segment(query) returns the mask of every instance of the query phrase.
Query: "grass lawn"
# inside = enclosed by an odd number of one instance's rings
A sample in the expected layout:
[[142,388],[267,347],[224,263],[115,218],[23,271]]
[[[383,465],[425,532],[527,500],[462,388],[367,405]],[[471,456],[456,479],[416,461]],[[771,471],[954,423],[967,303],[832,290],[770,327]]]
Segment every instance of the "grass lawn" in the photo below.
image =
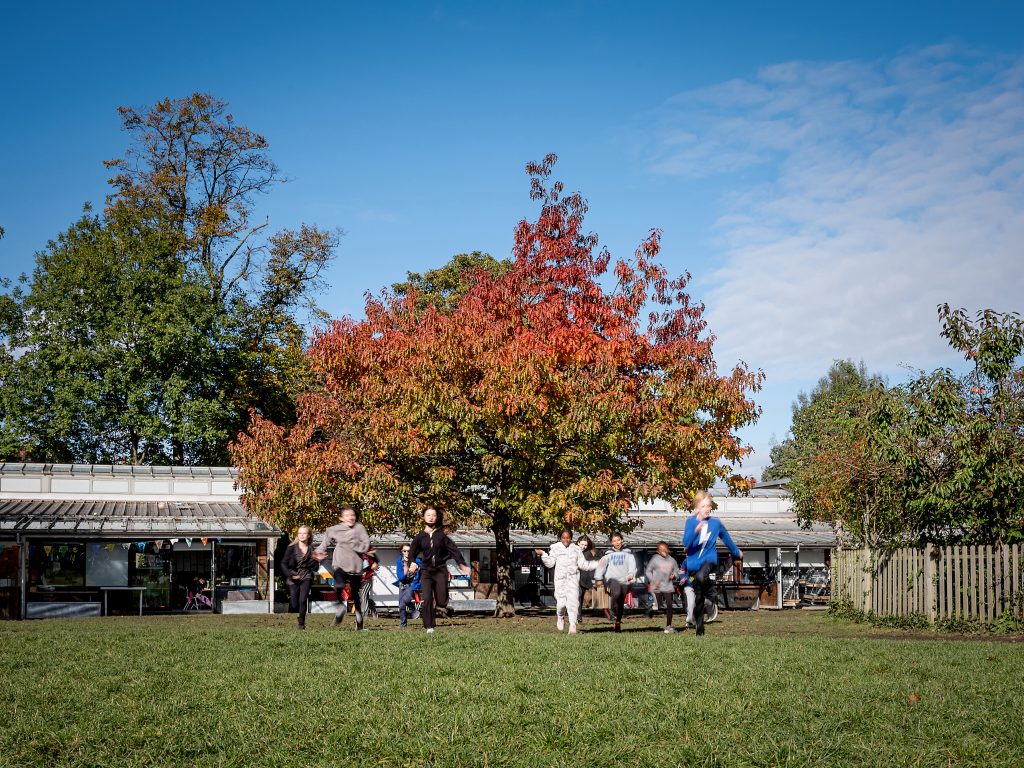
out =
[[619,766],[736,765],[1021,766],[1024,762],[1024,643],[986,639],[934,639],[843,622],[818,612],[723,613],[704,638],[662,634],[657,620],[631,616],[618,636],[603,619],[589,618],[576,638],[556,634],[551,614],[502,621],[460,617],[444,623],[433,637],[418,628],[398,631],[392,618],[370,621],[368,633],[356,633],[350,623],[332,631],[328,616],[311,616],[307,633],[294,631],[292,616],[215,616],[133,617],[0,623],[0,765],[478,766]]

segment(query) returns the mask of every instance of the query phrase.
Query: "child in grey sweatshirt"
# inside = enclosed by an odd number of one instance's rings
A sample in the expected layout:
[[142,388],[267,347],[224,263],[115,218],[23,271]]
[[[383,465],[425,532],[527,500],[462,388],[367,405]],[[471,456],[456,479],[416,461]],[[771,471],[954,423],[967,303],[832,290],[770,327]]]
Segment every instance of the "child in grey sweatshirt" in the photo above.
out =
[[665,611],[666,619],[665,633],[675,633],[672,625],[673,607],[673,600],[675,592],[675,583],[678,567],[677,561],[671,557],[668,543],[663,541],[657,545],[657,553],[650,558],[645,569],[645,574],[652,596],[656,599],[658,607]]
[[624,611],[625,598],[629,591],[629,585],[636,580],[637,567],[635,558],[629,548],[623,548],[623,539],[621,534],[617,532],[611,535],[612,548],[599,560],[595,577],[596,581],[604,581],[605,588],[610,597],[615,632],[621,631],[621,623]]

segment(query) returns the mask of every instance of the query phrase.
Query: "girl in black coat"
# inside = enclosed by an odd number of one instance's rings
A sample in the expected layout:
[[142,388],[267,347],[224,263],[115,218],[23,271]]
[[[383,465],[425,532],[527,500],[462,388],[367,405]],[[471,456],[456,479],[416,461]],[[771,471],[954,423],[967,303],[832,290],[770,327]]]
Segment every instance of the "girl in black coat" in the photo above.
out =
[[[421,616],[427,633],[434,634],[436,624],[436,607],[448,605],[448,578],[447,561],[453,558],[464,574],[469,575],[470,569],[457,547],[444,532],[442,515],[435,507],[429,506],[423,510],[425,529],[411,541],[409,559],[409,574],[415,574],[419,569],[422,600]],[[422,569],[415,563],[418,557],[422,563]]]
[[319,561],[315,559],[312,544],[312,533],[310,527],[302,525],[298,528],[295,539],[287,548],[281,562],[281,569],[289,590],[290,612],[298,612],[298,630],[304,630],[309,595],[313,577],[319,568]]

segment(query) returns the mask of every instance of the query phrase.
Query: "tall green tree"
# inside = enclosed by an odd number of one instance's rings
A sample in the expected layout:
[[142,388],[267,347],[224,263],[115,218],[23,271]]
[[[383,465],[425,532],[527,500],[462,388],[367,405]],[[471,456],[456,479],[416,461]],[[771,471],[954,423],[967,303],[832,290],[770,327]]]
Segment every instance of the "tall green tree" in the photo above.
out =
[[306,225],[269,234],[256,214],[257,200],[281,181],[264,137],[236,123],[225,102],[199,92],[185,99],[165,99],[146,109],[121,108],[122,123],[132,140],[123,157],[106,163],[115,171],[105,212],[83,217],[39,254],[33,275],[0,297],[3,343],[0,355],[0,447],[6,456],[37,460],[196,463],[226,464],[228,442],[247,422],[250,409],[286,424],[294,420],[296,395],[310,386],[311,372],[305,354],[307,321],[323,317],[312,299],[321,287],[320,275],[337,250],[340,233]]
[[554,531],[564,526],[602,532],[633,524],[626,514],[638,498],[659,496],[677,502],[721,479],[740,492],[748,485],[732,468],[749,451],[735,433],[760,413],[748,395],[758,390],[763,376],[741,364],[719,374],[701,306],[686,294],[688,275],[671,279],[657,261],[660,233],[652,230],[632,259],[614,263],[615,287],[604,287],[611,257],[583,227],[586,200],[549,181],[555,157],[527,166],[540,216],[517,225],[512,266],[496,275],[476,269],[471,286],[444,312],[431,300],[421,312],[415,285],[400,296],[369,297],[365,320],[339,319],[314,339],[309,360],[323,383],[301,399],[298,421],[291,430],[258,415],[233,448],[248,509],[289,529],[300,523],[326,525],[342,503],[357,503],[371,529],[415,528],[422,503],[440,504],[454,523],[487,527],[495,537],[499,616],[512,614],[511,528]]
[[207,299],[204,283],[192,279],[160,233],[138,228],[122,215],[109,219],[87,214],[40,253],[31,280],[3,297],[4,367],[0,399],[3,441],[10,457],[72,462],[167,463],[176,445],[185,461],[215,454],[230,436],[218,374],[225,363],[218,339],[224,339],[223,319]]

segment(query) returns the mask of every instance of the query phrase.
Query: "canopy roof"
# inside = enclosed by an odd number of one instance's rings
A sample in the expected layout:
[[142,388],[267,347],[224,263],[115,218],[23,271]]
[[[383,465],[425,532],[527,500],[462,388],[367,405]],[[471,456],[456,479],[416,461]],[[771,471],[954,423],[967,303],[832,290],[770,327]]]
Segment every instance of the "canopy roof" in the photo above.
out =
[[280,529],[247,514],[240,503],[230,502],[99,500],[0,500],[0,531],[40,536],[58,535],[79,538],[159,538],[208,535],[248,538],[280,535]]

